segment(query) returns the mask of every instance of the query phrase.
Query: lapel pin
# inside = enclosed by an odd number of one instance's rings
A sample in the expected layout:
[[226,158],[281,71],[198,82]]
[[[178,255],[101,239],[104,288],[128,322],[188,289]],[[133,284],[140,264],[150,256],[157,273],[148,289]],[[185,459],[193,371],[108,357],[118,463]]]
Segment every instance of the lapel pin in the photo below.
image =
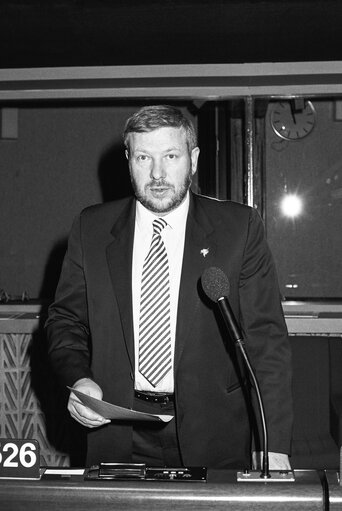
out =
[[209,252],[209,248],[202,248],[200,252],[203,256],[205,258]]

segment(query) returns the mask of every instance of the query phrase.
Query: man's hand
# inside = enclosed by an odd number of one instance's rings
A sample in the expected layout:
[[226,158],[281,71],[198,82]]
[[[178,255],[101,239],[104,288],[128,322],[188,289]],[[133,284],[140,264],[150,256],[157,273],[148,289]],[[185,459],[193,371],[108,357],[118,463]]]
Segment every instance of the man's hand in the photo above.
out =
[[[291,470],[291,464],[290,466],[289,458],[287,454],[273,452],[269,452],[269,470]],[[263,452],[253,452],[252,458],[253,464],[253,470],[260,469],[263,457]]]
[[[109,419],[106,419],[81,403],[77,396],[71,391],[68,403],[68,409],[72,417],[78,422],[84,426],[91,428],[98,427],[111,422]],[[103,393],[100,387],[93,381],[87,378],[82,378],[72,386],[77,390],[97,399],[102,399]]]

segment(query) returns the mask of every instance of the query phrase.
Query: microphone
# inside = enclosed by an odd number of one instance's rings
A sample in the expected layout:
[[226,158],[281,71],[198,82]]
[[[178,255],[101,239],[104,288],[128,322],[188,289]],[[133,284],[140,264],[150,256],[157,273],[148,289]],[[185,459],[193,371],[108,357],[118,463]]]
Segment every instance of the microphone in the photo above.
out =
[[263,454],[262,469],[260,478],[267,479],[271,477],[269,471],[268,438],[264,407],[259,385],[253,368],[251,364],[247,353],[245,349],[241,330],[229,302],[228,298],[230,290],[230,286],[228,278],[220,268],[212,267],[205,270],[201,278],[202,287],[208,298],[217,304],[225,323],[231,338],[234,342],[241,352],[246,365],[252,380],[254,388],[256,392],[263,433]]
[[228,298],[230,290],[230,286],[228,278],[222,270],[216,267],[212,267],[205,270],[201,278],[202,287],[205,293],[213,302],[217,303],[232,339],[237,344],[243,343],[242,333],[229,303]]

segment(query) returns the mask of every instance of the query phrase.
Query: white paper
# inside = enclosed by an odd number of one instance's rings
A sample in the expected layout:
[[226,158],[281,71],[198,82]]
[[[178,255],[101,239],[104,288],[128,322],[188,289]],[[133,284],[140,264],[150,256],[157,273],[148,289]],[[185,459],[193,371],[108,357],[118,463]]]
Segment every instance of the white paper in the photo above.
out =
[[68,387],[80,400],[83,404],[97,413],[106,419],[136,421],[155,421],[168,422],[173,419],[173,415],[161,415],[144,413],[125,408],[94,398],[75,389],[70,387]]
[[69,467],[63,468],[65,467],[49,468],[49,467],[44,470],[44,475],[60,475],[65,476],[80,475],[84,475],[85,469],[81,468],[67,468]]

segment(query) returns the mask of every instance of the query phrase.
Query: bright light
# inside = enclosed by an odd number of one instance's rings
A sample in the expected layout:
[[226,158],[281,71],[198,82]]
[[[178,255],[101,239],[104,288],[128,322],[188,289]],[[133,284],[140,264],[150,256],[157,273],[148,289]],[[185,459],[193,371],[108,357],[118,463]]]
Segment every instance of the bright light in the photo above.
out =
[[303,203],[301,198],[296,195],[292,194],[289,194],[284,197],[281,203],[281,209],[284,215],[290,217],[295,217],[299,215],[302,211],[303,207]]

